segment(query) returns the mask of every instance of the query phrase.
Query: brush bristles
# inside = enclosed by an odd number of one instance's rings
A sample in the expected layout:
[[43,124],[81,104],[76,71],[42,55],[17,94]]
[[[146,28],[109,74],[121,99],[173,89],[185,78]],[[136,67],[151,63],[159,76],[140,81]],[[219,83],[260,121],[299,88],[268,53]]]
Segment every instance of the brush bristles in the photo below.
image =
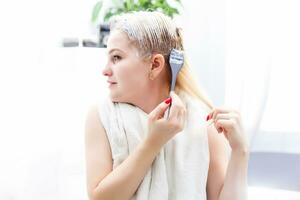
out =
[[173,63],[178,64],[182,64],[184,59],[183,51],[178,50],[174,49],[173,48],[170,54],[170,58],[169,60],[170,64]]

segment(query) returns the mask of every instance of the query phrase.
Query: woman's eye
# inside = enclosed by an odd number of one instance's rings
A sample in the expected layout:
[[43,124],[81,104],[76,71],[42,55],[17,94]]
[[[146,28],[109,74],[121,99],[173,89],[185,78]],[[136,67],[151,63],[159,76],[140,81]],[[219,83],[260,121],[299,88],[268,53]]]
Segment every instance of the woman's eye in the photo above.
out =
[[115,55],[112,57],[112,61],[115,62],[119,61],[121,58],[120,56],[116,55]]

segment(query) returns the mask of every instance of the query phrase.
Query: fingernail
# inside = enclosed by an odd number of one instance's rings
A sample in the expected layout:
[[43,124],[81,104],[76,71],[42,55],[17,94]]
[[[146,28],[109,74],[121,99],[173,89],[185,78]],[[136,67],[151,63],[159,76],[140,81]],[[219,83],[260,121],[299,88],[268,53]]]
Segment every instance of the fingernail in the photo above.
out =
[[206,121],[210,120],[211,116],[210,118],[210,114],[209,114],[206,119]]
[[170,104],[172,102],[172,98],[170,97],[164,101],[166,104]]

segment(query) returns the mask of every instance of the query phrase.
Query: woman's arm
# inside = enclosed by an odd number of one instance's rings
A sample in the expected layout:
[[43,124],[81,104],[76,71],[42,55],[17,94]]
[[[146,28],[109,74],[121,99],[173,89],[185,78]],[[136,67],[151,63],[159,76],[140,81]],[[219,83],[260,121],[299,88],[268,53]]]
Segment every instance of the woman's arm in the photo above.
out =
[[146,140],[139,144],[133,153],[128,156],[127,159],[114,170],[112,170],[112,160],[110,146],[104,129],[99,119],[97,109],[93,108],[88,112],[86,123],[86,136],[85,140],[86,144],[86,157],[88,194],[91,200],[98,200],[130,199],[133,195],[152,163],[160,148],[159,146],[153,146]]
[[[217,109],[212,112],[210,117],[214,122],[214,126],[212,125],[208,127],[208,131],[210,154],[210,164],[208,177],[207,190],[208,200],[243,200],[247,199],[247,173],[249,152],[245,134],[244,134],[239,114],[235,111],[222,108],[224,109]],[[228,159],[228,144],[231,146],[231,152],[230,159]]]
[[224,136],[217,133],[216,128],[212,125],[208,127],[208,135],[209,147],[210,159],[208,175],[207,186],[207,199],[210,200],[218,200],[221,191],[225,180],[228,163],[229,159],[228,158],[229,147],[225,145],[227,144],[227,142]]
[[248,154],[247,150],[234,150],[236,151],[232,151],[230,161],[227,170],[225,181],[221,192],[219,198],[219,200],[229,200],[227,199],[236,200],[246,200],[247,198],[247,178],[248,158]]
[[147,136],[123,162],[112,171],[112,158],[109,143],[104,129],[101,123],[96,107],[90,110],[87,116],[86,125],[86,137],[85,141],[86,151],[87,181],[89,197],[93,200],[120,200],[118,199],[126,200],[131,198],[137,190],[139,185],[148,171],[157,154],[159,153],[164,144],[182,130],[184,125],[186,111],[183,104],[179,98],[175,93],[171,92],[172,102],[169,119],[164,119],[163,116],[169,105],[170,101],[161,102],[149,115],[148,126],[149,128]]

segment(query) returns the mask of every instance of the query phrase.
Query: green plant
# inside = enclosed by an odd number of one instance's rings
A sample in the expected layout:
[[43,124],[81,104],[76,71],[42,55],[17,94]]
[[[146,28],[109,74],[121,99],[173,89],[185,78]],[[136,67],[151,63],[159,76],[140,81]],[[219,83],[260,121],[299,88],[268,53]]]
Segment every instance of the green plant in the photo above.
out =
[[[177,8],[171,6],[167,1],[168,0],[113,0],[113,6],[109,7],[108,9],[104,11],[104,15],[103,19],[104,21],[108,21],[112,16],[117,15],[121,13],[133,11],[142,11],[140,10],[149,11],[159,11],[173,18],[174,15],[179,14],[179,12]],[[103,4],[103,0],[101,0],[96,3],[93,8],[91,21],[94,23],[97,21],[100,11],[101,12]],[[182,6],[182,4],[180,0],[172,0],[175,2]]]

